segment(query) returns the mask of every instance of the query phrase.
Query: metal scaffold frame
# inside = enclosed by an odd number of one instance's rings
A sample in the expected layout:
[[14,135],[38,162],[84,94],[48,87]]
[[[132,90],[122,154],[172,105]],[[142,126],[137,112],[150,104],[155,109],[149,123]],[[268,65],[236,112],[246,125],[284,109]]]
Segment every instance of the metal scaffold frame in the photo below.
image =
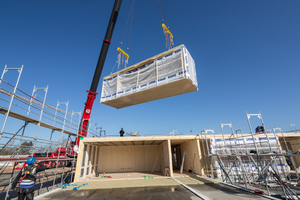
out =
[[[286,199],[300,199],[297,193],[300,189],[297,185],[299,181],[299,177],[298,170],[294,161],[294,156],[300,156],[297,152],[291,152],[288,146],[284,135],[281,128],[273,128],[273,134],[265,132],[265,128],[261,113],[257,114],[246,114],[247,119],[250,130],[250,134],[244,134],[241,129],[235,130],[233,128],[232,123],[226,124],[220,123],[221,131],[221,135],[216,135],[213,130],[204,130],[200,132],[200,138],[202,141],[202,150],[204,155],[205,167],[205,175],[214,179],[219,179],[225,183],[247,189],[260,194],[265,194],[270,197],[278,195],[274,188],[280,188],[282,192],[280,195]],[[263,128],[261,133],[253,133],[250,121],[250,116],[258,117],[261,121]],[[295,175],[292,175],[286,160],[287,157],[290,158],[292,167],[295,171]],[[224,131],[224,126],[229,126],[231,133],[226,135]],[[283,142],[287,151],[283,150],[278,138],[282,138]]]
[[2,74],[0,82],[0,86],[1,85],[3,78],[6,72],[10,71],[11,70],[17,70],[19,74],[15,85],[13,88],[13,92],[11,96],[10,95],[10,100],[8,108],[6,114],[5,112],[5,117],[4,121],[0,134],[0,140],[1,138],[6,124],[9,114],[14,98],[17,88],[22,72],[23,68],[23,64],[21,68],[7,68],[7,66],[6,64]]
[[[47,170],[37,176],[38,189],[37,194],[54,189],[62,185],[66,182],[72,182],[75,170],[76,156],[62,156],[62,150],[67,151],[67,149],[74,148],[69,143],[72,136],[77,138],[80,124],[81,112],[76,112],[68,113],[69,102],[58,102],[56,107],[51,106],[46,104],[46,99],[48,91],[48,87],[34,87],[31,96],[18,88],[18,86],[23,68],[8,68],[5,65],[0,81],[0,100],[8,104],[4,107],[0,106],[0,113],[4,115],[4,118],[0,134],[0,190],[0,198],[8,199],[17,194],[10,190],[11,184],[19,171],[30,156],[34,156],[46,166]],[[17,79],[15,84],[11,84],[4,79],[4,75],[10,71],[18,71]],[[46,140],[44,132],[41,128],[51,129],[50,138]],[[32,132],[35,125],[36,129],[35,135],[27,134],[26,130],[30,127]],[[96,136],[97,127],[88,130],[91,135]],[[60,132],[60,138],[57,142],[53,135],[56,132]],[[14,130],[22,120],[24,123],[18,130]],[[42,90],[44,93],[41,97],[37,92]],[[64,110],[59,108],[60,105],[66,106]],[[63,136],[68,135],[67,143]],[[57,153],[49,153],[54,151],[57,147]],[[17,123],[12,127],[10,122]],[[31,144],[31,146],[24,146],[24,144]]]

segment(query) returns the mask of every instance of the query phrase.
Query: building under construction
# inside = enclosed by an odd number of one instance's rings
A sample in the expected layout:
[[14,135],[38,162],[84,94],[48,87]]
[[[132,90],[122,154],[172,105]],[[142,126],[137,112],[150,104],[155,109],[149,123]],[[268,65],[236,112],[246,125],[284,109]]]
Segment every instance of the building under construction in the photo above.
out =
[[[5,82],[2,76],[1,81],[1,99],[7,104],[1,108],[3,122],[1,136],[1,155],[0,159],[1,199],[10,199],[16,197],[16,192],[10,190],[10,185],[28,157],[35,156],[47,166],[47,170],[37,177],[36,195],[41,198],[50,191],[58,190],[66,195],[71,189],[105,191],[109,186],[111,190],[122,188],[146,188],[150,191],[154,188],[171,187],[176,191],[186,191],[181,188],[186,188],[189,193],[183,195],[193,195],[197,198],[207,199],[223,189],[212,191],[216,186],[208,188],[211,184],[225,184],[228,191],[238,187],[241,194],[247,193],[251,199],[251,193],[259,194],[263,198],[297,199],[299,175],[298,170],[300,164],[299,153],[299,134],[294,124],[291,132],[284,132],[279,128],[275,128],[270,132],[254,132],[250,123],[250,117],[259,117],[263,123],[261,114],[246,114],[250,129],[250,133],[244,133],[240,130],[234,130],[231,124],[221,124],[221,133],[216,133],[212,130],[204,130],[197,134],[189,135],[141,136],[135,134],[125,137],[107,137],[104,130],[100,129],[94,124],[90,124],[89,131],[86,138],[81,138],[78,154],[74,155],[72,143],[78,136],[78,132],[80,113],[67,111],[68,102],[58,102],[56,107],[45,104],[47,88],[34,88],[32,94],[27,94],[17,88],[18,80],[15,85]],[[15,123],[15,132],[8,131],[7,125]],[[27,129],[32,127],[36,128],[35,135],[29,135]],[[229,134],[223,131],[224,126],[228,126],[233,130]],[[34,95],[40,90],[45,93],[42,99],[37,99],[42,95]],[[60,141],[54,141],[53,136],[59,136]],[[48,130],[47,139],[43,132]],[[8,71],[16,69],[4,68]],[[21,73],[22,67],[17,71]]]
[[[108,183],[113,183],[110,189],[139,187],[146,187],[150,191],[151,187],[174,186],[176,191],[185,188],[198,198],[207,199],[216,192],[204,193],[213,188],[202,190],[195,185],[212,184],[220,184],[241,189],[243,195],[246,191],[270,198],[298,199],[298,188],[299,175],[298,170],[300,163],[299,154],[299,135],[295,125],[291,125],[292,131],[284,132],[278,127],[266,132],[261,114],[246,114],[250,129],[250,133],[244,133],[240,130],[234,130],[231,124],[221,124],[221,133],[216,133],[212,130],[204,130],[197,134],[189,135],[141,136],[135,134],[125,137],[106,137],[104,130],[95,124],[90,123],[88,128],[87,136],[80,139],[79,150],[75,150],[75,140],[79,138],[78,131],[81,112],[68,111],[69,102],[58,102],[56,107],[46,104],[48,87],[40,88],[34,87],[32,94],[28,94],[18,88],[18,84],[23,68],[5,68],[1,80],[1,99],[3,103],[0,110],[2,125],[0,137],[1,153],[0,161],[1,199],[10,199],[17,196],[16,192],[9,189],[16,175],[30,156],[36,156],[48,169],[37,177],[36,194],[45,194],[49,191],[60,188],[62,193],[69,186],[78,184],[77,189],[84,190],[83,185],[89,182],[89,186],[84,185],[89,190],[94,189],[98,190],[106,188]],[[131,91],[131,93],[108,100],[107,103],[113,106],[129,106],[124,97],[140,95]],[[18,72],[17,82],[13,84],[5,81],[4,75],[12,70]],[[253,131],[250,121],[250,117],[258,117],[262,124],[257,131]],[[181,47],[159,57],[169,57],[170,53],[176,57],[179,51],[182,56],[186,48]],[[155,88],[148,87],[147,91],[165,90],[159,86]],[[224,133],[223,128],[228,125],[231,129],[231,133]],[[198,89],[190,82],[186,88]],[[184,77],[180,78],[175,81],[187,81]],[[117,98],[121,99],[121,104],[116,103]],[[187,66],[179,65],[181,70]],[[52,139],[61,138],[57,141]],[[151,65],[147,71],[151,70]]]

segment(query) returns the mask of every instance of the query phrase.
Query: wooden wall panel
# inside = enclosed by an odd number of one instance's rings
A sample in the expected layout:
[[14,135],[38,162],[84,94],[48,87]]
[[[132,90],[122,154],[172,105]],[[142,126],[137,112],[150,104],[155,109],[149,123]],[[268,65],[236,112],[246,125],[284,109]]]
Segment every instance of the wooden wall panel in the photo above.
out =
[[[99,161],[98,162],[98,166],[97,171],[98,173],[109,172],[117,172],[140,171],[151,171],[157,155],[161,151],[160,146],[156,145],[133,145],[131,146],[103,146],[99,147],[98,156]],[[154,171],[161,171],[161,161],[160,155]]]
[[201,138],[199,141],[199,145],[200,157],[199,155],[200,163],[201,175],[204,175],[206,166],[206,158],[204,152],[204,150],[205,150],[206,153],[206,150],[204,148],[203,150],[203,145],[205,144]]
[[[300,148],[300,138],[296,138],[296,137],[292,139],[288,138],[286,138],[286,142],[289,149],[289,150],[294,151],[298,151]],[[287,149],[284,141],[282,137],[278,140],[280,141],[280,145],[283,150],[287,151]],[[300,156],[294,156],[294,159],[296,167],[299,167],[300,165]]]
[[[181,144],[181,156],[183,160],[183,156],[185,150],[186,151],[190,160],[193,165],[194,169],[197,174],[202,174],[202,170],[201,161],[200,159],[202,158],[200,154],[200,149],[197,147],[201,147],[198,144],[199,141],[196,139],[192,140],[190,140],[185,142]],[[192,168],[189,163],[188,160],[187,156],[185,156],[184,161],[183,170],[185,171],[192,170]],[[180,167],[181,165],[183,163],[180,163]]]
[[[181,156],[182,160],[181,161],[180,166],[181,168],[183,157],[184,151],[187,151],[188,153],[188,146],[187,142],[185,142],[180,145],[181,149]],[[187,158],[185,156],[184,161],[183,170],[186,171],[188,171],[190,168],[188,164]]]
[[191,143],[190,147],[191,145],[191,150],[192,156],[191,161],[194,167],[195,172],[198,174],[202,174],[201,167],[202,169],[200,162],[200,157],[199,144],[199,140],[197,139],[194,140],[189,142]]
[[144,145],[148,147],[144,149],[145,153],[144,156],[144,160],[143,158],[145,165],[144,163],[145,169],[145,171],[151,171],[155,161],[157,154],[159,154],[159,157],[154,169],[154,171],[161,171],[161,159],[162,149],[160,145]]
[[[139,171],[150,171],[146,166],[146,160],[148,159],[140,159],[144,157],[148,157],[145,153],[145,149],[142,145],[138,145],[140,146],[132,147],[132,151],[135,151],[133,152],[132,153],[132,164],[133,162],[132,168],[133,166],[132,170],[134,171],[138,170]],[[146,152],[151,151],[150,148],[152,147],[148,146],[149,150]],[[151,165],[151,163],[148,164]]]

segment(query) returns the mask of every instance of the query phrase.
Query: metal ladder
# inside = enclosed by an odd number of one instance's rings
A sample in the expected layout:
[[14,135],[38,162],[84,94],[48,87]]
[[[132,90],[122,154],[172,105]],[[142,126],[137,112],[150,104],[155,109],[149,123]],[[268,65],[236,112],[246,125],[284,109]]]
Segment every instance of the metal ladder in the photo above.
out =
[[187,158],[190,165],[192,169],[192,172],[195,173],[194,167],[193,166],[186,151],[184,151],[183,156],[183,158],[180,170],[180,175],[181,173],[182,175],[184,162],[185,158],[185,154]]

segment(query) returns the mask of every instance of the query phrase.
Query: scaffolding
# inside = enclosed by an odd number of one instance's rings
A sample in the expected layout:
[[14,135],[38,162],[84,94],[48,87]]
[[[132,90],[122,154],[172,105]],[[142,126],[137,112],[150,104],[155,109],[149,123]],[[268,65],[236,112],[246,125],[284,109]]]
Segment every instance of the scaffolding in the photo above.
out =
[[[62,102],[58,101],[56,107],[45,104],[48,91],[48,86],[44,87],[34,87],[31,94],[22,90],[18,86],[23,68],[9,68],[5,65],[0,81],[0,99],[1,103],[0,110],[0,122],[3,122],[0,134],[0,199],[10,199],[17,196],[16,192],[10,190],[11,184],[18,173],[25,165],[25,163],[30,156],[34,156],[46,166],[47,170],[37,176],[37,190],[36,194],[40,194],[61,186],[64,183],[73,181],[76,162],[76,155],[67,153],[73,151],[74,143],[70,142],[78,137],[78,131],[80,124],[81,112],[68,111],[69,102]],[[17,78],[15,83],[13,84],[5,80],[6,77],[10,78],[14,76],[13,71],[17,71]],[[88,130],[90,136],[98,137],[97,128],[93,129],[90,126]],[[4,76],[9,73],[11,76]]]
[[[250,134],[244,134],[241,129],[234,130],[232,124],[224,124],[220,123],[221,130],[221,134],[215,134],[213,130],[202,130],[199,136],[202,141],[202,149],[204,156],[205,166],[204,171],[205,175],[211,178],[220,180],[222,182],[249,190],[259,194],[263,194],[272,197],[276,197],[280,196],[284,199],[300,199],[297,193],[300,191],[299,182],[299,174],[294,159],[295,156],[300,156],[299,152],[292,152],[289,148],[281,128],[273,128],[273,133],[266,133],[261,113],[257,114],[246,114],[250,130]],[[261,131],[253,133],[250,121],[250,117],[258,117],[261,121]],[[227,126],[231,129],[231,133],[225,133],[223,128]]]

